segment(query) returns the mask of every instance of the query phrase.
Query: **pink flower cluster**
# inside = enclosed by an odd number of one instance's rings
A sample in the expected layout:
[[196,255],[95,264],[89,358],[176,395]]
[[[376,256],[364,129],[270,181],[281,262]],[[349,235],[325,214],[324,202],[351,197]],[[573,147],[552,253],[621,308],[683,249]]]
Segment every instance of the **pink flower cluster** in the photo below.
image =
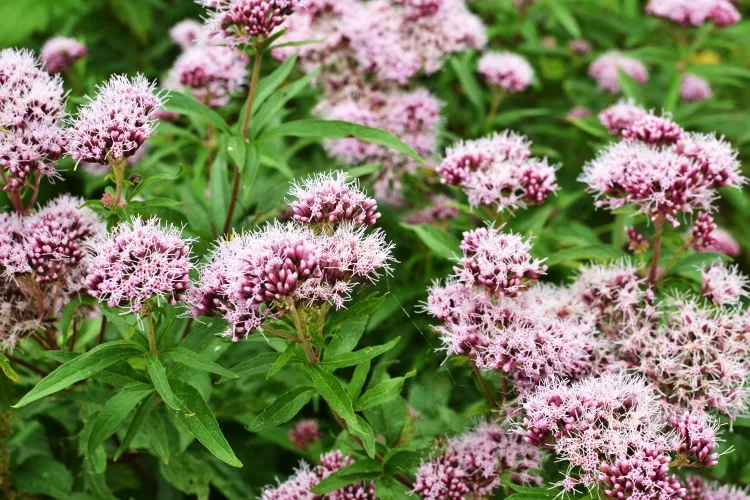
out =
[[40,182],[41,177],[55,177],[55,164],[62,154],[66,145],[61,125],[65,108],[63,84],[60,76],[51,76],[43,70],[32,52],[10,48],[0,51],[0,166],[4,171],[4,190],[12,193],[16,210],[23,213],[19,192],[25,188],[32,188]]
[[709,83],[702,78],[691,74],[684,74],[681,79],[679,91],[681,98],[687,101],[699,101],[707,99],[711,97],[713,93]]
[[[630,203],[653,220],[663,217],[675,226],[679,225],[678,215],[710,209],[720,187],[740,187],[745,181],[741,173],[736,151],[723,139],[710,134],[686,133],[668,118],[645,114],[620,129],[625,139],[604,149],[597,158],[586,164],[580,178],[597,197],[597,206],[614,210]],[[614,120],[607,125],[612,130],[620,127],[621,121],[616,126]]]
[[509,52],[488,52],[481,57],[478,63],[478,71],[489,84],[500,87],[511,93],[515,93],[523,91],[531,84],[534,78],[534,71],[531,65],[523,57]]
[[748,278],[740,272],[737,266],[729,266],[725,265],[720,262],[717,262],[707,266],[702,269],[702,281],[701,292],[705,297],[718,306],[738,304],[742,298],[750,296],[748,292]]
[[632,126],[635,122],[647,116],[648,112],[640,106],[636,105],[632,99],[625,100],[621,99],[615,104],[603,110],[598,116],[600,121],[608,130],[611,135],[620,135],[625,130]]
[[750,493],[747,488],[742,488],[730,485],[722,485],[709,483],[696,476],[689,476],[686,481],[686,495],[683,500],[750,500]]
[[447,500],[489,496],[500,487],[500,476],[507,473],[514,482],[520,484],[538,483],[540,479],[530,471],[538,468],[541,462],[541,454],[537,449],[523,442],[521,438],[499,424],[482,421],[472,430],[450,440],[441,455],[419,466],[412,491],[423,500]]
[[290,204],[295,220],[303,224],[328,224],[333,225],[347,221],[368,226],[374,225],[380,216],[377,210],[377,202],[373,199],[368,197],[359,187],[356,181],[347,181],[348,174],[341,172],[337,172],[330,174],[320,174],[308,178],[300,184],[294,184],[290,194],[297,199]]
[[[194,316],[220,314],[232,325],[227,333],[235,340],[254,333],[266,318],[277,318],[284,315],[293,307],[314,307],[328,302],[340,308],[349,298],[351,291],[359,284],[376,281],[382,272],[390,273],[392,245],[386,242],[384,233],[378,229],[368,232],[367,223],[376,219],[372,211],[365,217],[351,208],[358,206],[370,211],[375,205],[339,172],[325,176],[319,176],[293,188],[298,201],[292,204],[305,222],[274,223],[257,230],[222,241],[201,271],[198,287],[191,292],[191,302]],[[321,206],[334,218],[321,225],[319,218],[308,216],[319,210]],[[331,195],[340,196],[338,200],[331,199]]]
[[471,206],[495,205],[498,211],[508,208],[512,210],[529,205],[537,205],[543,203],[549,195],[557,190],[555,167],[548,164],[547,159],[536,159],[531,157],[530,148],[531,144],[526,137],[512,132],[506,131],[477,140],[459,142],[448,148],[444,160],[435,168],[443,183],[459,186],[467,193]]
[[[313,494],[310,490],[324,479],[340,469],[356,463],[350,456],[344,456],[341,451],[336,450],[320,456],[320,465],[313,468],[303,461],[293,475],[284,482],[275,486],[267,486],[261,494],[260,500],[319,500],[321,496]],[[327,494],[325,498],[329,500],[375,500],[375,485],[371,482],[361,482],[349,485]]]
[[722,27],[738,23],[741,19],[741,15],[730,0],[651,0],[645,10],[651,15],[668,19],[676,23],[686,26],[701,26],[708,22],[712,22],[717,26]]
[[68,152],[76,162],[82,161],[103,164],[109,164],[120,161],[135,154],[154,130],[154,115],[164,104],[164,98],[154,93],[155,85],[140,75],[132,79],[121,75],[115,75],[105,84],[99,87],[97,96],[79,110],[78,116],[72,121],[68,136],[69,143]]
[[174,25],[169,31],[170,38],[183,50],[186,50],[193,46],[208,42],[212,38],[210,33],[200,22],[190,19],[186,19]]
[[208,22],[211,31],[237,44],[245,44],[257,39],[265,39],[271,36],[277,28],[283,24],[287,17],[291,15],[299,2],[298,0],[196,0],[199,4],[211,9]]
[[613,94],[617,94],[621,92],[619,80],[619,70],[623,71],[637,82],[643,84],[648,80],[649,76],[647,69],[641,62],[636,59],[627,56],[617,51],[610,51],[603,54],[593,61],[589,68],[589,76],[596,80],[600,89]]
[[296,448],[303,450],[318,441],[324,434],[320,429],[317,420],[304,420],[297,423],[295,427],[289,430],[288,435],[291,442]]
[[25,218],[9,214],[0,214],[0,309],[0,347],[11,350],[21,335],[39,328],[43,322],[58,314],[73,295],[77,294],[84,288],[83,279],[87,268],[84,257],[84,248],[104,226],[91,210],[78,208],[84,200],[67,196],[62,196],[51,201],[37,212]]
[[77,61],[87,55],[87,49],[85,45],[72,38],[62,37],[55,37],[48,40],[42,48],[40,54],[46,70],[52,73],[62,73],[66,71]]
[[189,243],[181,237],[181,231],[173,226],[163,227],[156,218],[145,220],[137,217],[129,222],[121,222],[108,234],[101,234],[89,242],[88,271],[85,282],[90,294],[101,301],[106,301],[109,307],[130,307],[131,312],[138,313],[147,302],[154,298],[165,299],[172,304],[186,300],[190,284],[189,274],[192,267]]

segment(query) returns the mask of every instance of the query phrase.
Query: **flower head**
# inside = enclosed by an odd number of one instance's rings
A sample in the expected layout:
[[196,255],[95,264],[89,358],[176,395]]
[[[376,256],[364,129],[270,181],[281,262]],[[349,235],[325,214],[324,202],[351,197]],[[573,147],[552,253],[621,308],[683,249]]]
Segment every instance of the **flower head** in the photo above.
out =
[[626,234],[628,241],[628,249],[632,252],[638,254],[644,253],[649,249],[650,245],[649,241],[646,238],[643,233],[638,232],[636,228],[632,227],[626,227]]
[[680,83],[680,97],[687,101],[699,101],[707,99],[711,97],[713,93],[709,83],[702,78],[695,75],[686,73],[682,77]]
[[730,0],[651,0],[646,9],[649,14],[671,20],[676,23],[686,26],[701,26],[710,21],[721,27],[737,23],[742,19],[740,14]]
[[181,231],[173,226],[162,227],[156,217],[146,221],[136,216],[131,222],[121,222],[107,235],[99,235],[89,243],[87,286],[90,294],[102,301],[106,301],[110,307],[121,307],[129,305],[132,311],[136,313],[152,298],[164,298],[171,303],[185,301],[190,284],[189,273],[191,269],[189,242],[181,238]]
[[587,54],[591,52],[593,48],[591,43],[587,40],[583,39],[574,39],[569,42],[568,46],[570,50],[576,54],[582,55]]
[[629,139],[651,144],[672,144],[683,138],[684,134],[684,130],[667,116],[660,117],[650,113],[640,117],[634,121],[626,128],[622,130],[622,135],[625,139]]
[[95,163],[106,164],[132,156],[144,143],[154,129],[154,113],[162,107],[165,101],[162,97],[154,93],[155,85],[140,75],[131,79],[122,75],[115,75],[105,84],[99,87],[97,96],[79,110],[78,117],[72,121],[69,136],[69,154],[78,162],[83,161]]
[[748,292],[748,278],[740,272],[737,266],[729,266],[725,265],[720,262],[716,262],[707,266],[702,269],[702,281],[701,292],[705,297],[718,306],[738,304],[742,298],[750,296]]
[[195,45],[203,42],[207,38],[207,34],[203,26],[197,21],[190,19],[186,19],[174,25],[169,31],[170,38],[184,50],[186,50]]
[[0,280],[10,280],[14,274],[31,273],[31,267],[28,261],[28,246],[24,237],[25,229],[23,219],[15,214],[2,213],[0,216]]
[[87,49],[85,45],[72,38],[62,37],[55,37],[48,40],[41,49],[41,59],[45,65],[45,69],[51,73],[62,73],[66,71],[78,60],[87,55]]
[[304,420],[297,423],[295,427],[289,430],[289,438],[293,445],[299,449],[306,449],[312,444],[318,441],[323,435],[323,433],[320,429],[317,420]]
[[290,204],[295,220],[303,224],[329,224],[333,225],[346,221],[369,226],[374,225],[380,215],[377,211],[377,202],[366,195],[360,188],[356,180],[352,181],[347,180],[348,176],[345,172],[337,171],[332,173],[320,174],[307,178],[300,184],[294,184],[290,194],[297,199]]
[[619,82],[619,71],[621,70],[627,74],[639,83],[643,84],[647,81],[649,76],[646,68],[641,62],[636,59],[631,58],[617,51],[609,51],[600,56],[593,62],[589,68],[589,75],[596,80],[600,89],[613,94],[618,94],[621,90]]
[[212,31],[238,43],[244,44],[253,39],[264,39],[270,37],[276,29],[283,24],[287,17],[293,13],[300,0],[197,0],[198,3],[212,10],[208,22]]
[[0,166],[4,169],[6,178],[4,190],[17,192],[30,183],[36,176],[51,177],[55,176],[55,164],[62,154],[66,144],[61,126],[65,108],[63,84],[59,75],[51,76],[42,69],[37,59],[30,51],[14,49],[5,49],[0,52],[0,130]]
[[703,467],[709,467],[717,464],[719,456],[715,451],[718,445],[717,440],[717,425],[712,417],[705,413],[685,411],[682,415],[675,413],[670,418],[671,424],[677,432],[675,451],[681,455],[683,459],[694,465],[699,465]]
[[229,101],[230,95],[236,92],[244,85],[247,75],[246,65],[247,61],[245,55],[231,47],[216,45],[196,45],[186,49],[177,59],[170,71],[164,86],[171,89],[177,89],[188,88],[198,100],[211,107],[220,107],[226,105]]
[[461,247],[464,256],[459,260],[460,266],[454,269],[463,282],[486,288],[489,293],[501,296],[514,297],[531,282],[535,281],[547,271],[541,261],[532,257],[530,251],[532,246],[529,240],[517,234],[500,232],[502,228],[487,227],[465,232]]
[[490,84],[501,87],[509,92],[514,93],[520,92],[526,89],[532,82],[534,78],[534,71],[530,64],[521,56],[508,52],[490,52],[483,55],[480,59],[478,65],[478,71]]
[[625,130],[629,128],[637,121],[647,116],[648,112],[643,108],[635,104],[632,99],[624,100],[622,99],[615,104],[603,110],[598,116],[600,121],[608,130],[611,135],[619,135]]
[[609,498],[622,499],[656,500],[674,498],[681,498],[684,494],[685,490],[677,476],[669,474],[670,456],[659,447],[655,446],[635,451],[630,457],[602,464],[599,479],[602,483],[604,495]]
[[741,254],[742,248],[732,235],[727,230],[713,226],[715,227],[710,234],[710,243],[706,244],[700,243],[697,238],[694,242],[694,248],[700,252],[711,252],[724,254],[730,256],[735,257]]
[[700,212],[696,218],[691,233],[693,248],[700,251],[711,247],[715,242],[715,234],[717,227],[711,215],[706,212]]

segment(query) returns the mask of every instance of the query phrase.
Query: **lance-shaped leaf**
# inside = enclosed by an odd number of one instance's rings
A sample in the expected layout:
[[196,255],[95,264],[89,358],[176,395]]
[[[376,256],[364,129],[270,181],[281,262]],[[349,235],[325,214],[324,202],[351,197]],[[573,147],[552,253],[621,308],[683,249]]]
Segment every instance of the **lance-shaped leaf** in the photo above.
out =
[[255,419],[249,426],[248,431],[256,432],[275,427],[289,421],[296,416],[303,407],[308,403],[316,389],[309,387],[301,387],[292,390],[280,396],[260,414]]
[[162,355],[165,360],[172,361],[188,367],[230,378],[238,378],[238,375],[216,363],[190,350],[179,347],[174,347],[163,352]]
[[127,388],[113,396],[102,408],[98,414],[94,422],[88,442],[88,454],[93,454],[97,447],[113,434],[139,402],[152,393],[152,388],[144,384],[140,384],[133,387]]

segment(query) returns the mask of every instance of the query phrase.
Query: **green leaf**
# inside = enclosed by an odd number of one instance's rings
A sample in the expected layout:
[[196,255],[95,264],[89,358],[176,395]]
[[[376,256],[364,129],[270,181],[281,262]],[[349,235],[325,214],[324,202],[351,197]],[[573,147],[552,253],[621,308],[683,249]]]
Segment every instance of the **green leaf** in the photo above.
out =
[[284,108],[285,104],[293,98],[303,90],[310,87],[310,83],[318,74],[319,70],[316,69],[297,81],[287,85],[270,96],[263,106],[258,109],[257,113],[253,113],[251,127],[251,137],[255,137],[261,131],[268,121],[276,116]]
[[482,115],[485,113],[484,100],[481,89],[475,77],[474,72],[469,68],[469,64],[466,58],[455,55],[449,61],[451,66],[455,72],[465,92],[467,97],[477,111]]
[[162,463],[169,464],[170,458],[170,453],[169,442],[163,416],[158,412],[153,412],[146,423],[145,432],[148,437],[151,450],[159,457]]
[[549,0],[544,4],[550,11],[552,15],[566,30],[574,38],[581,38],[581,30],[575,18],[568,7],[563,0]]
[[171,91],[166,106],[167,110],[178,113],[205,119],[217,127],[231,134],[231,129],[224,119],[215,111],[191,97],[179,92]]
[[164,368],[156,354],[150,352],[145,355],[145,362],[147,370],[156,389],[163,401],[173,410],[180,411],[182,406],[174,394],[171,387]]
[[88,453],[93,454],[97,447],[113,434],[139,402],[153,392],[149,386],[140,385],[126,389],[118,393],[109,400],[102,408],[98,414],[94,422],[88,442]]
[[392,349],[400,341],[400,337],[399,337],[383,345],[367,347],[357,351],[339,354],[326,359],[321,365],[325,369],[332,370],[346,367],[359,365],[364,362],[372,359]]
[[117,461],[128,448],[137,434],[142,429],[148,418],[156,403],[156,394],[152,392],[143,402],[138,409],[123,439],[114,456],[114,461]]
[[595,119],[585,118],[583,119],[570,119],[569,121],[575,126],[581,130],[595,137],[606,140],[611,139],[605,127],[603,127],[599,121]]
[[365,392],[357,401],[355,407],[357,411],[369,409],[383,404],[399,396],[403,387],[405,380],[415,374],[415,372],[411,372],[403,377],[398,377],[386,380],[376,385]]
[[295,66],[298,55],[299,54],[295,53],[287,59],[269,75],[259,80],[254,99],[252,108],[253,116],[259,108],[287,78],[291,73]]
[[323,480],[310,490],[313,494],[322,495],[335,491],[353,483],[372,480],[380,475],[380,463],[374,459],[359,460],[350,466],[340,469]]
[[172,381],[175,393],[186,409],[176,415],[189,431],[217,458],[234,467],[242,468],[242,463],[238,460],[220,429],[216,419],[198,391],[190,385],[177,381]]
[[[236,377],[232,378],[262,374],[266,374],[275,364],[280,356],[280,353],[263,353],[249,360],[244,361],[234,366],[231,370]],[[219,383],[222,383],[230,379],[226,377],[220,380]]]
[[592,246],[564,249],[556,252],[546,259],[545,264],[550,267],[559,263],[567,261],[596,260],[612,260],[628,256],[625,252],[611,245],[592,245]]
[[0,353],[0,369],[4,374],[7,378],[14,382],[19,382],[20,378],[11,366],[9,361],[1,351]]
[[292,358],[295,352],[296,344],[291,341],[282,354],[276,360],[271,368],[266,375],[266,379],[268,380],[281,370]]
[[195,369],[224,376],[226,378],[238,378],[238,375],[216,363],[190,350],[180,347],[175,347],[167,350],[162,353],[163,358],[168,361],[172,361],[183,365]]
[[320,366],[314,365],[311,366],[307,365],[307,372],[319,394],[323,397],[330,406],[347,424],[351,432],[359,431],[357,419],[353,409],[352,402],[338,379],[331,374],[324,371]]
[[541,116],[548,117],[551,113],[551,109],[541,108],[531,108],[527,109],[516,109],[500,112],[493,121],[493,126],[497,128],[500,127],[506,127],[526,119]]
[[133,356],[144,350],[136,344],[124,341],[115,341],[97,346],[88,352],[59,367],[43,379],[13,407],[20,408],[32,402],[66,388],[77,382],[88,378],[106,368],[118,362]]
[[287,422],[296,416],[299,412],[309,401],[316,389],[309,387],[301,387],[292,390],[280,396],[260,414],[255,418],[248,428],[252,432],[259,432],[266,429],[272,428]]
[[371,458],[375,458],[376,454],[376,449],[375,436],[372,427],[361,417],[357,414],[358,429],[353,430],[352,434],[360,439],[360,441],[367,454]]
[[355,368],[352,378],[347,389],[347,393],[352,401],[358,399],[364,386],[371,367],[371,362],[367,360]]
[[220,145],[218,146],[215,158],[211,168],[209,185],[210,197],[210,204],[213,222],[216,227],[222,228],[228,211],[230,195],[230,185],[228,175],[228,165],[226,153],[226,141],[222,140]]
[[418,225],[408,224],[402,223],[401,226],[415,233],[430,250],[437,256],[447,260],[455,260],[456,255],[460,255],[460,244],[458,239],[452,234],[443,229],[434,226],[422,224]]
[[421,163],[425,162],[412,148],[393,135],[386,131],[343,121],[331,121],[315,119],[306,119],[285,123],[265,133],[257,142],[261,142],[280,137],[290,136],[294,137],[328,139],[355,138],[362,141],[381,145],[408,156]]
[[634,100],[638,104],[643,105],[644,101],[642,91],[640,84],[627,73],[623,69],[619,68],[618,71],[618,80],[621,88],[625,96]]
[[66,499],[73,485],[73,476],[63,464],[47,456],[35,456],[25,462],[18,469],[14,469],[10,476],[16,489],[32,495],[45,495],[62,500]]
[[664,110],[670,112],[674,112],[677,106],[680,96],[679,92],[682,75],[683,74],[679,72],[675,72],[671,83],[668,91],[665,97]]

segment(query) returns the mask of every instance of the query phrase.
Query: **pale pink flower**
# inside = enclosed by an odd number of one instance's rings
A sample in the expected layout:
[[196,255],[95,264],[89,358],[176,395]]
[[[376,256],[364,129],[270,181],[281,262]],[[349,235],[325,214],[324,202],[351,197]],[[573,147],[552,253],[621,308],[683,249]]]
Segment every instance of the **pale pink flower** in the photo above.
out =
[[140,75],[131,79],[122,75],[116,75],[103,85],[98,87],[98,95],[94,98],[89,98],[89,103],[78,110],[78,115],[70,124],[68,152],[76,162],[84,161],[103,164],[115,162],[134,155],[153,131],[155,124],[154,114],[165,102],[163,97],[155,93],[155,85]]
[[36,177],[52,177],[56,175],[55,164],[62,154],[66,145],[62,124],[65,106],[63,84],[59,75],[52,76],[43,70],[32,52],[11,48],[0,51],[0,130],[0,165],[5,172],[4,190],[17,193],[27,186],[33,184]]
[[266,486],[263,490],[260,497],[261,500],[316,500],[316,495],[309,491],[320,482],[318,475],[313,471],[307,463],[301,462],[299,468],[283,483],[279,481],[276,486]]
[[37,307],[40,301],[46,307],[50,302],[47,297],[35,297],[39,302],[34,303],[28,299],[28,292],[21,289],[17,280],[0,278],[0,351],[12,351],[23,337],[39,330],[43,324],[44,317],[40,317]]
[[645,83],[649,77],[646,67],[638,60],[627,56],[617,51],[609,51],[598,57],[589,67],[589,75],[597,81],[599,88],[609,93],[616,94],[621,92],[619,81],[619,70],[623,71],[631,77],[637,82],[641,84]]
[[748,292],[748,278],[740,272],[737,266],[729,266],[725,265],[719,261],[701,268],[702,279],[701,293],[712,302],[718,306],[738,304],[742,298],[750,296]]
[[177,58],[164,83],[165,88],[178,90],[189,89],[198,101],[215,108],[224,106],[229,102],[231,95],[239,91],[246,81],[247,77],[247,59],[243,53],[231,47],[216,45],[198,45],[188,48]]
[[637,450],[630,457],[622,459],[618,458],[609,463],[602,464],[599,480],[603,483],[601,489],[606,497],[617,499],[657,500],[678,499],[683,497],[685,490],[678,476],[669,474],[670,456],[657,446]]
[[78,60],[87,55],[87,49],[85,45],[72,38],[62,37],[55,37],[48,40],[42,48],[40,54],[46,70],[52,73],[62,73],[66,71]]
[[255,39],[264,39],[270,37],[278,27],[282,25],[287,17],[291,15],[299,4],[299,0],[195,0],[200,4],[210,9],[207,25],[212,32],[231,40],[238,44],[248,43]]
[[696,250],[700,252],[712,252],[719,253],[734,257],[739,256],[742,252],[742,248],[732,235],[726,230],[722,228],[716,228],[710,233],[711,237],[711,242],[706,246],[697,247]]
[[710,84],[702,78],[692,74],[685,74],[681,77],[680,86],[680,97],[687,101],[700,101],[710,98],[713,94]]
[[191,269],[189,241],[184,240],[179,229],[172,226],[161,227],[158,219],[154,218],[145,221],[138,217],[129,222],[120,222],[108,235],[101,234],[88,242],[88,270],[86,284],[90,294],[112,307],[129,307],[136,314],[152,298],[163,298],[172,304],[186,300],[190,282],[189,274]]
[[695,466],[710,467],[718,463],[719,454],[715,451],[718,446],[717,438],[718,426],[713,418],[706,413],[686,411],[680,415],[674,412],[669,421],[677,433],[674,452],[682,455],[682,459]]
[[488,227],[465,232],[461,246],[463,254],[455,271],[462,281],[485,288],[493,295],[514,297],[530,283],[537,281],[540,276],[546,273],[546,269],[541,260],[533,258],[530,253],[532,246],[529,239],[513,233],[503,233],[502,228]]
[[0,216],[0,281],[11,280],[13,275],[27,273],[31,272],[31,267],[28,261],[28,246],[24,237],[24,220],[19,216],[15,214],[2,213]]
[[600,121],[608,130],[610,134],[615,135],[621,134],[623,130],[627,129],[640,119],[648,115],[648,112],[640,106],[636,105],[632,99],[626,100],[622,99],[615,104],[605,109],[599,113],[598,117]]
[[708,251],[707,249],[713,246],[716,241],[715,236],[717,227],[711,215],[705,212],[700,212],[696,218],[691,232],[692,242],[691,242],[694,249],[698,251]]
[[585,107],[575,107],[570,109],[566,115],[566,119],[569,120],[583,119],[589,117],[592,113],[590,109]]
[[296,448],[304,450],[319,440],[324,434],[320,429],[317,420],[304,420],[297,423],[295,427],[289,430],[288,435],[291,442]]
[[373,199],[368,197],[356,180],[348,180],[348,174],[340,170],[335,172],[320,174],[305,179],[301,184],[294,184],[290,193],[297,199],[290,204],[295,220],[304,224],[335,224],[346,221],[369,226],[374,225],[380,215],[377,211],[377,202]]
[[441,192],[429,198],[429,205],[419,210],[414,211],[404,218],[404,222],[411,224],[417,224],[438,225],[442,222],[456,218],[460,212],[454,205],[454,200]]
[[526,89],[532,82],[534,78],[534,71],[531,65],[521,56],[508,52],[490,52],[483,55],[478,62],[478,72],[492,85],[498,86],[512,93],[520,92]]
[[657,116],[650,113],[637,119],[626,128],[622,130],[622,137],[626,139],[634,140],[650,144],[671,144],[676,142],[683,138],[685,132],[679,125],[672,121],[670,116]]
[[708,22],[712,22],[717,26],[722,27],[737,23],[741,20],[741,15],[732,3],[728,0],[651,0],[646,9],[648,13],[654,16],[665,18],[686,26],[701,26]]
[[569,42],[568,46],[572,52],[581,55],[587,54],[592,51],[592,44],[588,40],[582,39],[574,39]]
[[185,50],[199,43],[204,42],[208,34],[205,30],[202,24],[197,21],[190,19],[186,19],[174,25],[169,31],[170,38],[184,50]]
[[423,500],[438,500],[461,499],[470,496],[490,496],[500,485],[500,476],[507,473],[512,481],[520,484],[539,483],[540,479],[530,471],[538,468],[541,462],[541,455],[538,450],[522,441],[520,437],[498,424],[480,421],[474,429],[450,440],[442,454],[419,467],[414,485],[413,492]]

